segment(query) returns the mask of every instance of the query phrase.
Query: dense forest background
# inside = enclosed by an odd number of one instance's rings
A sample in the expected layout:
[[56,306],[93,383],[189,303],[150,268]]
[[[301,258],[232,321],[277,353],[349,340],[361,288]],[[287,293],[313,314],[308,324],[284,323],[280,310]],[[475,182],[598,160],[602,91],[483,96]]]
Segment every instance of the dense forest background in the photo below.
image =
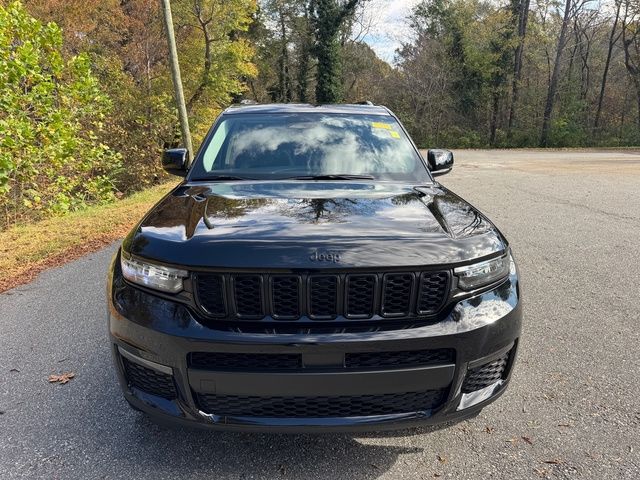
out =
[[[217,113],[233,102],[249,99],[261,102],[357,102],[366,100],[386,105],[396,112],[419,145],[445,147],[629,146],[640,144],[640,0],[423,0],[409,13],[403,31],[397,35],[404,40],[391,63],[379,59],[366,41],[376,20],[377,0],[175,0],[171,1],[187,105],[195,146],[203,138]],[[158,161],[161,149],[180,143],[160,0],[29,0],[0,2],[0,228],[44,215],[59,214],[91,204],[106,202],[163,180]]]

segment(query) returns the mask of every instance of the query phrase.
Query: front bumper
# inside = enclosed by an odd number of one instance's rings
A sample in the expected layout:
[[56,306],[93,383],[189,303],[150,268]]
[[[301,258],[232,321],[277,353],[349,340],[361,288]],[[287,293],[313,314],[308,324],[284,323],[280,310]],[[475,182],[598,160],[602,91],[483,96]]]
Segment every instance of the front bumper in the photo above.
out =
[[[118,375],[126,399],[133,406],[160,421],[217,429],[236,430],[300,432],[317,431],[363,431],[397,429],[450,422],[473,416],[503,393],[510,379],[521,329],[522,311],[517,273],[514,266],[509,278],[495,288],[457,303],[447,318],[435,324],[411,329],[358,333],[339,333],[273,334],[221,331],[202,326],[185,306],[155,296],[121,282],[118,288],[127,295],[117,295],[112,281],[109,286],[109,326]],[[424,364],[347,367],[346,358],[369,353],[406,358],[406,352],[451,352],[451,357],[444,356]],[[210,354],[253,359],[254,363],[239,369],[194,364],[192,352],[206,356]],[[268,363],[275,357],[300,362],[289,368]]]

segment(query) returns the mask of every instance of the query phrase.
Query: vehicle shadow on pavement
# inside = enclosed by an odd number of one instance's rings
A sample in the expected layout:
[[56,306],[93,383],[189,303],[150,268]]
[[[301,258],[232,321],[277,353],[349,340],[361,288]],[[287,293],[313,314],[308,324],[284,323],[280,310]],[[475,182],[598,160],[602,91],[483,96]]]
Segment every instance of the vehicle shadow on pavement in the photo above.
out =
[[[423,453],[423,448],[405,447],[366,443],[371,436],[357,436],[341,434],[292,435],[284,434],[250,434],[227,432],[219,432],[157,425],[139,413],[135,413],[136,418],[132,425],[137,435],[135,452],[118,452],[124,455],[134,455],[138,463],[149,472],[175,472],[186,477],[193,475],[214,474],[216,478],[324,478],[375,479],[387,472],[398,460],[401,455]],[[120,442],[113,438],[112,447],[119,448]]]

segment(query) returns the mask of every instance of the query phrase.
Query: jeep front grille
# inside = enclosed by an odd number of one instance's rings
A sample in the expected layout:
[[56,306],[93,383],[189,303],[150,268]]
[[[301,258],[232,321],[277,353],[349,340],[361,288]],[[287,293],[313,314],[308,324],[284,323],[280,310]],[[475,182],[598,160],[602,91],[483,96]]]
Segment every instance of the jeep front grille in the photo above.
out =
[[302,319],[318,322],[339,319],[353,320],[379,318],[429,317],[437,314],[442,308],[449,292],[450,274],[446,271],[430,272],[356,273],[349,274],[343,273],[320,274],[310,273],[283,274],[269,273],[198,273],[194,275],[196,299],[199,306],[207,316],[217,318],[251,320],[298,321]]

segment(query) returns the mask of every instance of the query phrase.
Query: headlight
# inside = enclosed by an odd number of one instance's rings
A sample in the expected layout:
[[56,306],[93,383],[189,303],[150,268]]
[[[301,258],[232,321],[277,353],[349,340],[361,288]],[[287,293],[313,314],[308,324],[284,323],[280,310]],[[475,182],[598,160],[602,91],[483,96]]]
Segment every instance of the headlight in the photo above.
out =
[[132,258],[129,254],[121,251],[121,267],[123,275],[126,279],[134,283],[158,290],[171,293],[179,293],[183,288],[183,278],[188,277],[188,271],[156,265],[137,259]]
[[509,252],[504,256],[462,267],[455,268],[454,272],[458,278],[458,287],[464,290],[472,290],[495,282],[509,274],[511,258]]

